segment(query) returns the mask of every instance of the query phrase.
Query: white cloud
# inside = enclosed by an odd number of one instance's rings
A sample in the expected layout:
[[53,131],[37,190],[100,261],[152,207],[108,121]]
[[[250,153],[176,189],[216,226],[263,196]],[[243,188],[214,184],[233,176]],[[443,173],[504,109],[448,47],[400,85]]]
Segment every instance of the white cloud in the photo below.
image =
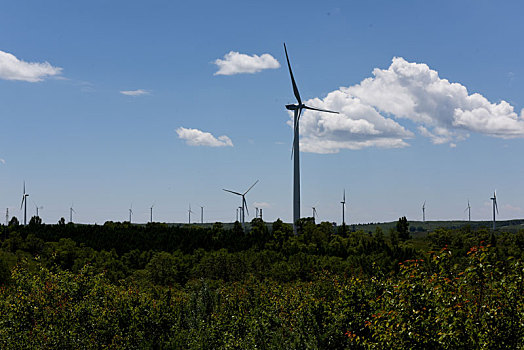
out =
[[306,101],[307,106],[337,111],[341,114],[336,114],[305,110],[300,120],[301,136],[300,144],[303,151],[317,153],[336,153],[343,149],[350,149],[355,150],[367,147],[396,148],[409,146],[405,140],[414,137],[413,133],[391,119],[384,117],[372,107],[364,104],[358,99],[341,90],[337,90],[328,94],[323,100],[317,99]]
[[5,160],[0,158],[0,163],[5,164]]
[[[456,147],[457,142],[466,140],[473,132],[495,137],[507,138],[524,137],[524,109],[519,117],[511,105],[504,101],[492,103],[478,93],[470,94],[463,85],[440,78],[437,72],[431,69],[425,64],[411,63],[401,58],[394,58],[389,68],[385,70],[376,68],[373,72],[374,77],[367,78],[359,84],[330,92],[324,99],[315,98],[305,102],[309,106],[341,112],[334,114],[305,110],[300,122],[301,134],[301,149],[306,152],[321,153],[336,153],[343,149],[360,149],[366,147],[398,148],[408,146],[407,140],[414,137],[414,133],[400,124],[399,120],[408,119],[414,123],[419,134],[430,139],[434,144],[447,144],[451,147]],[[287,122],[291,127],[293,122]]]
[[188,145],[193,146],[202,146],[219,147],[228,146],[232,147],[233,144],[230,138],[224,135],[220,136],[217,138],[208,132],[204,132],[200,130],[181,127],[175,130],[180,138],[185,140]]
[[52,66],[49,62],[39,63],[35,62],[33,63],[20,60],[12,54],[2,51],[0,51],[0,79],[9,80],[17,80],[31,82],[37,82],[41,81],[45,78],[52,76],[56,76],[60,74],[62,70],[62,68]]
[[213,63],[218,66],[219,70],[213,75],[231,75],[245,73],[256,73],[266,69],[275,69],[280,67],[279,62],[274,57],[267,53],[260,56],[256,55],[251,56],[232,51],[231,51],[224,56],[224,59],[218,59]]
[[146,95],[150,93],[149,91],[141,89],[136,89],[138,90],[126,90],[120,91],[121,94],[129,96],[137,96]]
[[388,70],[376,69],[373,72],[374,77],[366,79],[359,84],[345,89],[351,95],[360,98],[362,102],[376,108],[382,113],[392,115],[397,118],[405,118],[425,127],[419,130],[423,136],[430,137],[434,143],[449,143],[465,140],[469,135],[469,131],[502,138],[524,137],[524,118],[516,114],[513,107],[504,100],[497,103],[492,103],[483,96],[477,93],[469,94],[466,87],[458,83],[452,83],[445,79],[440,78],[437,72],[429,68],[426,64],[412,63],[408,62],[402,58],[394,58]]

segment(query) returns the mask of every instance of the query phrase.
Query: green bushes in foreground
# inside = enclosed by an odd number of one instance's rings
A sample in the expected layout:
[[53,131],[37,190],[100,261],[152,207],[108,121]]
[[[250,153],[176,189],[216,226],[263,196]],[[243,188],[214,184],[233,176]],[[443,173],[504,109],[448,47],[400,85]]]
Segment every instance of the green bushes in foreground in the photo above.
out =
[[[42,348],[79,349],[118,348],[133,349],[154,348],[207,349],[317,349],[373,348],[396,349],[458,349],[475,348],[496,349],[503,348],[520,349],[524,347],[524,267],[520,259],[499,260],[496,247],[475,246],[464,255],[464,264],[456,264],[451,250],[446,249],[400,263],[398,274],[384,274],[372,266],[370,275],[342,275],[324,271],[316,273],[308,280],[297,279],[282,283],[270,278],[257,278],[254,274],[233,282],[219,280],[191,279],[182,287],[167,287],[156,285],[142,285],[131,280],[114,283],[88,265],[75,273],[58,269],[53,271],[27,263],[19,265],[11,271],[11,282],[0,288],[0,347],[4,349]],[[152,265],[164,260],[173,262],[171,257],[158,255]],[[180,270],[163,272],[172,279]]]

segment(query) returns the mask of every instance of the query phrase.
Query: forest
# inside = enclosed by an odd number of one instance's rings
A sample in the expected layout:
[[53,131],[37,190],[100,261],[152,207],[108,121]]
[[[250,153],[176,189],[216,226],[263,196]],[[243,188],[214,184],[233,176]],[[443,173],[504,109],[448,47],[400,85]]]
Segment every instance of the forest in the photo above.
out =
[[312,218],[300,219],[296,236],[291,225],[278,220],[270,224],[254,218],[246,232],[238,222],[228,228],[219,222],[207,227],[196,225],[136,224],[107,222],[103,225],[44,224],[35,216],[26,227],[14,220],[0,228],[0,348],[5,349],[121,349],[430,349],[524,349],[524,229],[516,232],[493,231],[486,227],[437,228],[412,237],[408,221],[404,216],[386,233],[378,226],[373,233],[325,222],[316,224]]

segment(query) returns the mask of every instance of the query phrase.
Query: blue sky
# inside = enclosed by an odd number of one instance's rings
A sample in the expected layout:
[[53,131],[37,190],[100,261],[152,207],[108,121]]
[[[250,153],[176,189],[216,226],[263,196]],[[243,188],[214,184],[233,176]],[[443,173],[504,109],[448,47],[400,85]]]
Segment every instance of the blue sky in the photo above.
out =
[[205,206],[205,221],[233,221],[240,200],[221,188],[243,191],[259,178],[260,182],[247,194],[251,220],[256,206],[263,208],[266,221],[292,219],[292,162],[290,158],[292,132],[284,105],[294,101],[282,44],[286,42],[301,97],[313,105],[342,111],[337,120],[323,114],[305,113],[301,120],[302,216],[311,216],[311,206],[317,207],[319,219],[340,222],[342,190],[346,188],[349,222],[391,221],[405,215],[412,220],[421,220],[421,205],[426,200],[427,220],[465,219],[468,198],[471,204],[473,221],[491,219],[490,197],[496,188],[501,219],[524,218],[524,163],[520,154],[524,146],[524,122],[521,111],[524,106],[524,49],[521,44],[523,5],[516,1],[450,1],[432,2],[410,1],[237,2],[109,1],[70,2],[56,1],[15,1],[3,3],[0,19],[0,209],[21,218],[20,203],[24,179],[29,195],[28,215],[34,215],[36,205],[45,207],[40,213],[45,222],[56,223],[63,215],[67,220],[71,204],[76,209],[75,221],[87,223],[127,220],[129,207],[133,205],[133,221],[142,222],[149,220],[149,207],[154,204],[154,221],[186,222],[189,203],[199,221],[199,206]]

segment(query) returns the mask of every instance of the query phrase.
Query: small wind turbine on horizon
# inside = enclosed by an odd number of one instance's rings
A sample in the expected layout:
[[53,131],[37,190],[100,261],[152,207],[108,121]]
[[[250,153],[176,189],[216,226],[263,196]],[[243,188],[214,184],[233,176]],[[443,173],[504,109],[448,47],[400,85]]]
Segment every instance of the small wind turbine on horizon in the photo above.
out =
[[312,214],[314,221],[315,221],[318,216],[317,212],[316,207],[312,207]]
[[422,208],[423,218],[423,222],[425,222],[425,207],[426,201],[424,201]]
[[152,206],[150,208],[150,222],[153,223],[153,209],[155,205],[156,204],[152,204]]
[[195,213],[191,210],[191,206],[189,203],[188,216],[189,214],[188,223],[191,224],[191,213]]
[[73,208],[73,203],[70,208],[70,223],[73,223],[73,213],[77,214],[76,213],[76,212]]
[[300,167],[299,132],[299,121],[303,109],[307,109],[322,112],[333,113],[338,114],[338,112],[331,111],[307,106],[303,104],[293,75],[285,43],[284,44],[285,53],[294,94],[298,104],[289,104],[284,107],[289,110],[294,112],[294,134],[292,152],[292,157],[294,161],[293,190],[293,223],[294,233],[297,234],[296,224],[300,217]]
[[498,215],[498,208],[496,196],[496,191],[494,191],[494,194],[492,198],[489,198],[492,200],[493,204],[493,230],[497,229],[496,228],[496,219],[495,210]]
[[23,187],[23,193],[21,205],[20,210],[24,207],[24,225],[28,224],[27,223],[27,197],[30,195],[26,193],[25,182],[24,180]]
[[199,207],[201,208],[201,224],[205,223],[204,222],[203,220],[204,214],[204,206]]
[[43,206],[40,206],[40,207],[36,204],[37,203],[33,201],[33,202],[35,206],[36,212],[36,216],[39,217],[39,210],[42,210],[43,208]]
[[132,208],[132,204],[131,203],[129,210],[129,223],[133,222],[132,221],[132,216],[133,212]]
[[345,190],[344,188],[343,195],[343,199],[340,203],[342,204],[342,226],[345,227],[345,209],[346,203],[345,194]]
[[240,208],[241,208],[240,216],[241,222],[244,228],[245,228],[245,210],[249,216],[249,213],[247,203],[245,199],[245,195],[260,181],[258,179],[256,182],[243,193],[241,193],[225,189],[222,190],[228,192],[241,196],[242,200],[242,204]]
[[468,198],[468,204],[465,210],[463,211],[468,211],[468,220],[470,223],[471,219],[471,211],[470,202]]

